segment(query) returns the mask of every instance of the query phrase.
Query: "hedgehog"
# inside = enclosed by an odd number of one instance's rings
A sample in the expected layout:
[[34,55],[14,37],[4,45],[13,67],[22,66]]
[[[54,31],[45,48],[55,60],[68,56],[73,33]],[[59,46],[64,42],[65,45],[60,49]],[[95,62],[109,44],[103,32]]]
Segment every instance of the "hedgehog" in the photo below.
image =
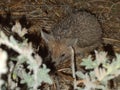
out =
[[44,39],[48,46],[49,50],[51,53],[52,60],[56,63],[54,64],[57,65],[61,63],[65,60],[68,60],[70,58],[71,54],[70,47],[73,47],[75,51],[75,55],[76,54],[84,55],[85,52],[90,52],[94,50],[102,44],[102,29],[100,23],[96,17],[96,16],[90,13],[91,12],[83,11],[75,11],[77,12],[73,12],[68,16],[67,16],[64,18],[58,23],[53,27],[50,34],[48,34],[43,31],[41,31],[41,35],[43,39]]

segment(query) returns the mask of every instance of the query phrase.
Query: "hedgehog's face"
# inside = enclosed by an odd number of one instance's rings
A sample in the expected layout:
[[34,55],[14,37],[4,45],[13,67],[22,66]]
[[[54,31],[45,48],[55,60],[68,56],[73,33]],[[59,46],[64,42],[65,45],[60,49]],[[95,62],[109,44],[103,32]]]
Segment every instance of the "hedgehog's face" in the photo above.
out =
[[55,65],[57,65],[64,62],[69,59],[70,59],[71,54],[70,47],[68,47],[64,42],[58,41],[53,42],[51,45],[49,43],[49,48],[51,52],[51,55],[52,59],[55,63]]
[[41,35],[43,39],[44,39],[48,46],[50,53],[51,51],[51,56],[54,63],[55,61],[55,65],[57,65],[61,63],[63,63],[63,61],[65,61],[69,59],[70,59],[71,53],[70,45],[71,46],[73,46],[75,44],[76,40],[76,39],[71,40],[73,39],[56,39],[51,35],[45,33],[41,31]]

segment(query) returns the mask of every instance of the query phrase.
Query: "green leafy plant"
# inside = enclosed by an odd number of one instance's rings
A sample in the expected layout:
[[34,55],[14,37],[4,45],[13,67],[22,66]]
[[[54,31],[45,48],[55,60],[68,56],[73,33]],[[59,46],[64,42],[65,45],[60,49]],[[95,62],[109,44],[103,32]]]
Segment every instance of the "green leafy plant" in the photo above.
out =
[[8,57],[6,52],[1,49],[0,50],[0,89],[1,87],[4,82],[1,78],[1,75],[6,73],[7,71],[7,67],[6,62]]
[[120,54],[116,54],[116,58],[112,60],[112,61],[111,63],[107,57],[107,53],[105,52],[99,52],[95,51],[95,54],[96,58],[94,61],[91,56],[87,56],[89,57],[83,59],[82,63],[80,65],[84,66],[86,70],[89,70],[89,72],[84,73],[80,71],[77,71],[76,74],[80,79],[77,84],[83,83],[83,86],[79,87],[76,88],[79,90],[97,90],[95,89],[104,90],[109,90],[108,84],[109,80],[113,79],[118,76],[120,75]]
[[[27,43],[27,40],[25,39],[21,42],[17,41],[13,36],[7,37],[1,30],[0,35],[0,44],[6,45],[7,47],[11,48],[19,54],[17,57],[14,57],[14,56],[11,58],[7,57],[7,55],[6,51],[2,51],[2,49],[0,49],[0,54],[1,52],[0,56],[1,60],[0,67],[0,76],[2,73],[6,73],[8,68],[7,69],[7,64],[8,64],[9,68],[8,73],[8,80],[3,82],[6,82],[4,83],[5,87],[13,90],[21,89],[17,83],[19,82],[18,78],[20,78],[20,82],[21,84],[25,84],[26,83],[28,87],[29,90],[37,90],[37,89],[42,83],[43,82],[47,83],[52,84],[52,80],[49,75],[48,72],[49,74],[50,69],[47,68],[46,65],[42,64],[42,59],[39,55],[35,53],[31,43]],[[1,79],[0,85],[0,87],[3,83]],[[25,69],[24,64],[27,64],[27,66]],[[16,63],[15,65],[13,62],[14,60]],[[33,53],[36,55],[32,56],[32,54]],[[9,59],[8,63],[7,62],[8,58]]]

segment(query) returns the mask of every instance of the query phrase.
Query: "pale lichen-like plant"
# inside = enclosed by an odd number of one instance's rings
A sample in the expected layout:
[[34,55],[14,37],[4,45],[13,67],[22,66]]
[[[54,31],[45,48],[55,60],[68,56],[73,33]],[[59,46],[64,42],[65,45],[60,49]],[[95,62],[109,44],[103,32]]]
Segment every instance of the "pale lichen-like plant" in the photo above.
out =
[[[4,82],[1,78],[1,75],[6,73],[7,71],[7,64],[6,66],[7,59],[8,57],[6,52],[1,49],[0,50],[0,88],[1,88],[1,87]],[[0,89],[0,90],[1,90],[1,89]]]
[[91,55],[86,58],[85,57],[80,65],[85,66],[85,69],[90,71],[88,73],[86,70],[86,73],[80,72],[82,71],[77,71],[76,74],[80,79],[81,80],[78,80],[77,84],[78,84],[82,83],[83,84],[82,87],[77,87],[78,90],[99,90],[97,89],[102,90],[109,90],[108,84],[109,80],[113,79],[119,75],[120,75],[120,54],[116,54],[116,58],[112,60],[112,62],[110,62],[110,61],[107,57],[107,53],[105,52],[99,52],[95,51],[95,57],[96,57],[94,61],[91,56]]
[[[21,84],[25,84],[26,83],[29,90],[38,90],[38,88],[42,83],[43,82],[47,83],[52,84],[52,80],[49,75],[48,72],[49,74],[50,69],[47,68],[46,65],[42,64],[42,59],[39,55],[35,53],[31,43],[27,43],[27,41],[25,38],[22,43],[18,41],[12,36],[9,37],[4,34],[1,29],[0,34],[0,44],[6,45],[8,47],[12,49],[19,54],[15,57],[13,56],[12,58],[8,57],[9,61],[8,64],[9,68],[8,72],[9,70],[7,77],[8,75],[8,80],[6,82],[5,86],[10,89],[13,90],[21,90],[22,88],[18,86],[17,82],[18,83],[19,82],[18,78],[20,78],[20,82]],[[3,73],[7,72],[6,62],[7,58],[7,55],[5,51],[2,51],[0,48],[0,56],[1,60],[0,65],[0,76]],[[21,25],[20,27],[19,23],[16,23],[16,27],[15,25],[12,29],[15,33],[17,30],[15,29],[21,29]],[[21,30],[18,31],[21,38],[26,32],[21,32],[23,34],[20,34],[20,31],[23,31]],[[24,67],[24,64],[26,64],[26,67]],[[13,63],[15,60],[16,64]],[[34,56],[32,55],[34,52]]]

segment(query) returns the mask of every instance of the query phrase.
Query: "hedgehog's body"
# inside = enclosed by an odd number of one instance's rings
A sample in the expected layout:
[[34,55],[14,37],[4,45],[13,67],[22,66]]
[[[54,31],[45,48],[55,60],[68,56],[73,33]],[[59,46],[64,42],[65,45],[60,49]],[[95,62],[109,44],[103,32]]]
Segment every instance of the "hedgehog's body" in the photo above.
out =
[[[52,32],[53,32],[51,36],[53,36],[53,38],[52,38],[47,35],[48,36],[44,35],[43,39],[44,38],[47,43],[48,41],[48,45],[52,54],[53,60],[58,59],[54,62],[60,62],[61,56],[67,57],[70,56],[70,50],[69,52],[70,48],[68,51],[69,46],[73,46],[75,49],[81,51],[79,52],[83,52],[86,48],[89,48],[89,50],[92,50],[96,48],[101,43],[102,37],[102,30],[100,25],[96,17],[93,15],[87,12],[83,11],[79,11],[79,12],[72,13],[71,15],[67,17],[62,20],[57,24],[56,24],[52,30]],[[53,43],[57,43],[57,45],[55,44]],[[64,53],[65,55],[62,54]],[[79,50],[78,48],[79,46]],[[63,48],[64,47],[66,48]]]
[[102,31],[100,25],[97,20],[95,16],[90,14],[91,13],[83,12],[78,12],[76,13],[75,13],[68,17],[64,19],[58,24],[54,27],[52,31],[55,38],[56,39],[65,39],[65,38],[69,39],[67,38],[72,39],[78,39],[77,45],[82,48],[83,47],[89,46],[95,44],[96,42],[101,40]]

